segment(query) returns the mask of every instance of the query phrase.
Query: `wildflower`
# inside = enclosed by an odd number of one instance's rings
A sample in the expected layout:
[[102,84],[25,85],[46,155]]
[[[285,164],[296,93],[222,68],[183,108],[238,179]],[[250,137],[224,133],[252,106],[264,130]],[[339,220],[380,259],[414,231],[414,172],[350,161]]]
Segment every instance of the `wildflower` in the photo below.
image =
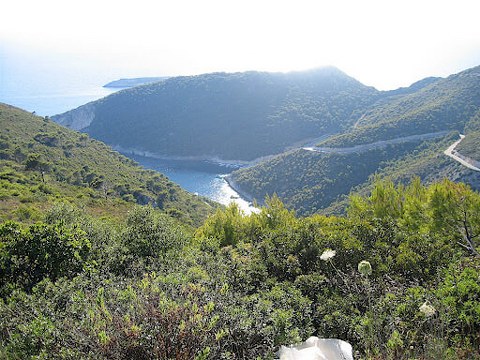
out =
[[434,315],[436,313],[436,309],[431,305],[429,305],[427,301],[421,305],[419,309],[426,317],[430,317]]
[[358,270],[362,275],[367,276],[371,275],[372,271],[372,269],[371,265],[368,261],[362,260],[358,265]]
[[322,254],[320,257],[321,260],[326,261],[330,260],[332,258],[336,255],[336,251],[331,249],[326,249]]

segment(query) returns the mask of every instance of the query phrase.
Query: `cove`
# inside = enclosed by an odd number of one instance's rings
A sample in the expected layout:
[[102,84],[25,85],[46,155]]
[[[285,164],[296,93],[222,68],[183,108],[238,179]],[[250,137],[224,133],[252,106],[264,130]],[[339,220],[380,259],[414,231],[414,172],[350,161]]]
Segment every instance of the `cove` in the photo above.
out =
[[254,212],[259,211],[250,202],[242,198],[228,183],[224,177],[239,167],[229,164],[222,164],[204,160],[177,160],[152,158],[130,153],[124,153],[122,154],[132,159],[145,168],[160,172],[167,176],[171,180],[190,192],[205,197],[222,204],[227,205],[232,202],[236,203],[243,212],[248,215]]

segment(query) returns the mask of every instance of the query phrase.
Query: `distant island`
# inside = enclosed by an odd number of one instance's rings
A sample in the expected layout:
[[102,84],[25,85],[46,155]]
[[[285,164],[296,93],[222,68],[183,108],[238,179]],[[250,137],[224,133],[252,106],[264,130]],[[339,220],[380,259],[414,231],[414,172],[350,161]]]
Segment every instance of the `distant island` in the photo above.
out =
[[158,82],[166,80],[169,77],[144,77],[140,78],[133,78],[123,79],[123,78],[118,80],[112,81],[104,85],[103,87],[108,88],[129,88],[142,85]]

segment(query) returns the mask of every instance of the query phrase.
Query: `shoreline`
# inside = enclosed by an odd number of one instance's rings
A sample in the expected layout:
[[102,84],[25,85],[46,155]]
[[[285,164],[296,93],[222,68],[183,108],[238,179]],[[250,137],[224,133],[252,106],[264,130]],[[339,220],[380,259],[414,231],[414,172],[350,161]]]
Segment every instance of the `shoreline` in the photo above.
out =
[[[142,167],[160,172],[155,166],[150,167],[140,159],[155,161],[192,162],[204,163],[200,167],[211,166],[216,166],[213,171],[208,173],[213,177],[214,176],[221,180],[223,184],[220,192],[229,197],[221,196],[219,199],[214,196],[202,195],[211,200],[227,206],[231,202],[235,202],[247,215],[260,210],[253,205],[253,197],[249,194],[241,190],[237,184],[230,178],[230,173],[235,170],[241,168],[238,163],[226,162],[217,158],[193,157],[162,156],[157,154],[153,154],[145,151],[139,151],[135,149],[130,149],[126,152],[123,148],[116,146],[114,149],[124,155],[138,162]],[[169,175],[167,170],[167,173],[161,172],[184,189],[185,187],[182,181],[176,181]],[[191,189],[186,190],[198,195],[197,190]],[[203,172],[200,168],[198,171]]]
[[230,174],[222,176],[225,181],[231,189],[235,191],[242,199],[252,204],[252,207],[254,207],[253,204],[255,200],[252,196],[241,189],[240,188],[236,182],[232,179]]
[[163,155],[144,150],[129,148],[124,148],[118,145],[113,145],[115,146],[111,146],[114,150],[123,154],[130,154],[144,157],[149,158],[161,160],[184,161],[200,161],[209,162],[218,165],[227,167],[238,168],[252,165],[261,158],[249,161],[245,160],[230,160],[218,158],[219,157],[201,155],[197,156],[177,156]]

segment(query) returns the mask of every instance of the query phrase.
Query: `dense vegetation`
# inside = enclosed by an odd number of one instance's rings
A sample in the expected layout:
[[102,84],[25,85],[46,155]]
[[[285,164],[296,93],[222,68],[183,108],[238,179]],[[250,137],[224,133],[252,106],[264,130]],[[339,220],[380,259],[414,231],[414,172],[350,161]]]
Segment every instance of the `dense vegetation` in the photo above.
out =
[[[425,187],[418,178],[407,186],[377,180],[371,190],[350,197],[347,213],[344,217],[317,215],[300,218],[286,208],[276,196],[268,198],[260,212],[246,217],[234,206],[219,209],[202,222],[212,205],[179,189],[159,174],[143,170],[98,141],[17,109],[2,105],[0,109],[1,135],[0,186],[0,359],[272,359],[280,345],[296,343],[312,335],[344,339],[352,344],[357,358],[374,359],[472,359],[480,357],[480,254],[480,195],[464,184],[445,181]],[[399,144],[374,151],[368,156],[379,164],[392,154],[408,153],[399,160],[407,169],[423,153],[437,154],[428,142]],[[350,165],[354,170],[321,170],[332,179],[343,172],[361,173],[362,158],[353,158]],[[386,162],[384,170],[399,178],[406,173]],[[338,164],[338,159],[316,153],[320,160]],[[449,143],[457,134],[443,140]]]
[[285,153],[251,167],[238,170],[230,175],[232,183],[240,190],[250,195],[261,204],[265,196],[278,195],[287,206],[302,215],[312,214],[316,212],[329,213],[340,213],[344,211],[348,194],[354,189],[363,193],[370,190],[375,176],[388,177],[398,182],[406,183],[414,176],[419,176],[425,183],[431,183],[443,178],[467,182],[476,188],[480,187],[480,175],[459,165],[443,154],[444,150],[459,137],[453,132],[441,139],[394,144],[381,148],[372,149],[368,151],[343,154],[337,153],[323,153],[301,150]]
[[341,147],[410,135],[434,132],[445,130],[456,130],[463,133],[467,122],[480,110],[480,89],[479,82],[480,70],[479,66],[448,77],[444,79],[438,79],[414,92],[387,97],[376,103],[365,112],[358,120],[355,127],[351,131],[328,140],[324,145]]
[[90,212],[101,216],[107,209],[116,214],[125,214],[133,204],[150,204],[187,223],[199,225],[214,208],[214,203],[188,193],[159,173],[145,170],[99,141],[90,139],[88,135],[78,133],[60,126],[46,118],[42,118],[12,107],[0,104],[0,185],[0,220],[13,219],[35,221],[40,219],[43,212],[59,199],[74,203]]
[[159,83],[138,87],[113,94],[105,98],[53,118],[67,127],[82,118],[88,113],[88,118],[93,120],[86,130],[91,136],[112,145],[118,145],[124,148],[141,150],[163,155],[213,157],[236,160],[249,160],[265,155],[277,153],[296,142],[344,130],[379,96],[379,92],[360,83],[334,68],[325,68],[312,71],[285,74],[252,72],[228,74],[219,73],[188,77],[171,78]]
[[345,339],[352,344],[357,358],[372,359],[474,359],[480,357],[480,259],[478,255],[480,228],[480,196],[464,185],[446,181],[425,188],[417,178],[408,186],[395,186],[390,182],[377,182],[370,196],[352,196],[347,217],[321,216],[298,218],[276,198],[271,198],[259,214],[243,216],[235,206],[218,211],[193,234],[165,215],[149,207],[139,207],[129,213],[128,220],[114,225],[86,214],[74,206],[59,204],[47,212],[41,222],[33,225],[5,222],[0,227],[0,358],[12,359],[272,359],[279,345],[298,342],[312,335]]
[[389,176],[397,181],[406,181],[415,175],[428,183],[446,177],[452,180],[466,182],[476,189],[480,189],[480,177],[473,171],[461,168],[443,154],[444,150],[456,140],[459,132],[467,135],[456,150],[462,154],[476,160],[480,159],[479,147],[480,131],[480,88],[479,84],[480,66],[443,79],[433,78],[414,84],[409,88],[393,91],[378,101],[359,117],[354,127],[342,134],[333,136],[322,142],[320,146],[344,149],[360,144],[369,144],[409,136],[451,131],[450,135],[414,145],[412,142],[346,154],[306,152],[302,150],[282,154],[233,173],[232,178],[238,189],[261,201],[268,195],[277,194],[287,206],[305,215],[319,212],[342,211],[345,198],[353,188],[370,189],[374,175]]
[[[329,144],[343,146],[363,142],[365,133],[370,141],[426,131],[457,130],[439,139],[399,143],[350,154],[291,151],[234,174],[232,178],[261,199],[268,194],[261,212],[245,217],[237,207],[219,208],[205,200],[187,193],[161,175],[141,168],[98,141],[12,107],[0,104],[0,359],[273,359],[279,346],[299,342],[313,335],[350,341],[359,359],[479,359],[480,351],[480,195],[463,183],[437,179],[466,180],[478,187],[480,175],[465,168],[443,154],[443,150],[458,138],[458,131],[467,134],[461,149],[473,157],[480,129],[478,91],[473,85],[478,68],[444,79],[428,79],[409,88],[383,95],[378,109],[367,112],[349,136],[335,137]],[[361,117],[359,110],[374,100],[379,94],[332,70],[316,74],[292,74],[294,81],[283,75],[255,73],[178,78],[132,90],[133,98],[121,92],[98,103],[98,111],[111,112],[109,128],[92,123],[91,131],[115,132],[115,123],[128,124],[131,137],[175,147],[178,156],[187,147],[203,155],[221,155],[216,148],[210,153],[194,147],[206,132],[206,140],[213,142],[214,127],[190,128],[169,118],[182,131],[196,130],[193,134],[182,133],[182,141],[192,136],[191,142],[167,142],[172,131],[165,122],[153,135],[140,118],[122,117],[134,101],[147,113],[150,106],[141,106],[142,101],[156,103],[155,114],[165,106],[177,109],[189,123],[210,115],[217,127],[223,117],[237,114],[247,128],[223,128],[224,157],[242,148],[226,136],[233,129],[243,136],[267,136],[256,132],[266,125],[270,149],[290,144],[293,140],[345,129]],[[331,211],[346,208],[342,216],[313,214],[307,217],[297,217],[291,206],[308,215],[328,206]],[[246,160],[268,149],[243,146]],[[202,113],[201,102],[208,101],[222,111]],[[176,90],[187,102],[167,97]],[[342,92],[346,83],[356,89],[356,94]],[[261,119],[273,121],[248,130]],[[289,139],[273,135],[292,130]],[[237,105],[224,101],[228,95],[238,100]],[[309,85],[300,89],[292,85],[296,81]],[[259,100],[259,93],[267,94],[267,103]],[[159,96],[172,102],[158,103]],[[358,191],[346,199],[352,187]],[[352,105],[362,98],[362,106]]]

